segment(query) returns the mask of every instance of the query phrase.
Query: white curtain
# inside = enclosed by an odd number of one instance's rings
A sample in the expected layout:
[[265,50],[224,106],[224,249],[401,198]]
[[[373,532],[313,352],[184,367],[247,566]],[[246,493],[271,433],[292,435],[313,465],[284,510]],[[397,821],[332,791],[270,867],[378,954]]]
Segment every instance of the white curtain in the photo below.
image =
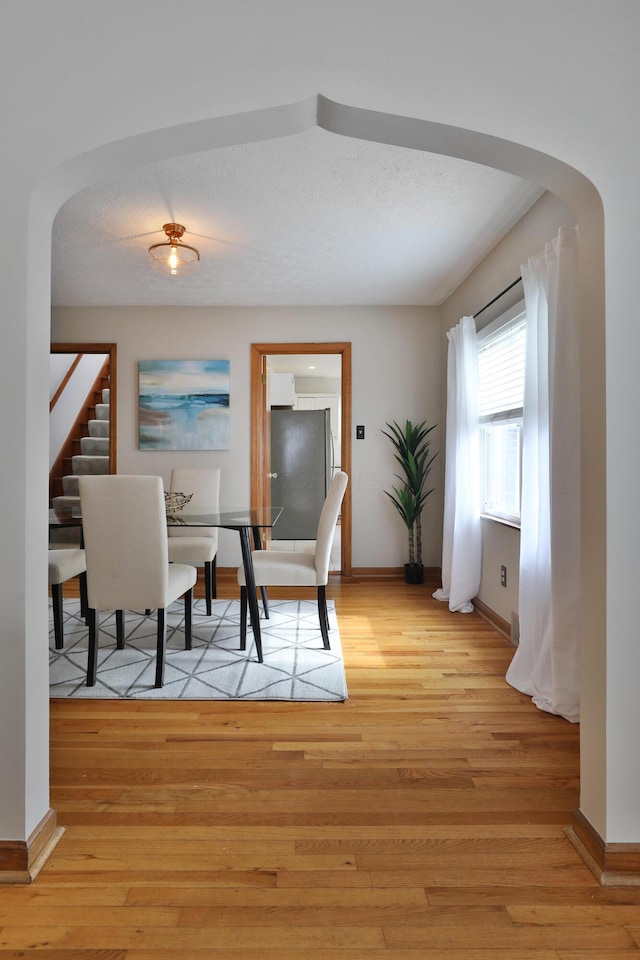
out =
[[519,605],[520,643],[505,678],[513,687],[531,696],[540,709],[559,715],[574,723],[579,720],[579,629],[580,481],[578,243],[577,228],[564,228],[539,257],[531,258],[522,268],[527,318],[527,344],[523,427],[523,450]]
[[466,613],[473,612],[472,598],[478,593],[481,574],[480,479],[479,452],[477,340],[475,322],[472,317],[464,317],[448,333],[447,400],[445,461],[445,484],[442,563],[442,587],[432,595],[438,600],[448,601],[450,611]]

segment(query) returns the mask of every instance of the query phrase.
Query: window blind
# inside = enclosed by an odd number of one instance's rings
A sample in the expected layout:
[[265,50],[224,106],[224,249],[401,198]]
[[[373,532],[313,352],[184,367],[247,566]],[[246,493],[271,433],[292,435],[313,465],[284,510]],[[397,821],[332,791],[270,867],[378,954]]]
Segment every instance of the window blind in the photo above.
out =
[[526,314],[522,313],[486,336],[480,341],[478,353],[479,391],[479,414],[481,422],[507,419],[522,415],[524,391],[526,332]]

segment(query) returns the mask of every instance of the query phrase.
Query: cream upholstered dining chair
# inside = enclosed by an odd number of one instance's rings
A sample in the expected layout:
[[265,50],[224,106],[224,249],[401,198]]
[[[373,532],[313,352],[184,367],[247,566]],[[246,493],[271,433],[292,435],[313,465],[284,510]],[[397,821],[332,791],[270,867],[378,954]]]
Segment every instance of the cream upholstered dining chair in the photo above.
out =
[[[324,649],[330,649],[326,589],[328,581],[330,558],[336,527],[349,476],[343,471],[336,471],[331,482],[319,519],[314,553],[288,552],[273,550],[253,550],[252,555],[256,587],[280,586],[301,587],[317,586],[318,613]],[[238,582],[241,588],[241,650],[246,649],[247,613],[247,591],[243,567],[239,567],[237,575]],[[262,648],[257,649],[258,661],[263,662]]]
[[79,577],[81,607],[82,613],[86,612],[87,604],[86,569],[85,550],[78,548],[48,549],[48,582],[51,588],[53,612],[55,649],[63,649],[63,600],[62,587],[63,583],[75,577]]
[[97,475],[78,477],[86,561],[89,644],[87,686],[94,686],[96,681],[100,609],[118,611],[117,645],[121,650],[124,645],[123,619],[126,609],[157,609],[157,645],[155,687],[163,686],[166,639],[166,608],[184,594],[184,619],[185,649],[191,649],[192,599],[197,573],[193,566],[169,562],[165,504],[162,478],[154,476]]
[[[218,529],[207,527],[197,528],[197,535],[194,528],[182,528],[171,525],[168,529],[169,561],[204,567],[205,597],[207,615],[212,616],[212,599],[217,596],[216,574],[218,543]],[[189,511],[204,514],[219,512],[220,468],[175,468],[171,470],[170,492],[180,492],[192,495],[189,504]]]

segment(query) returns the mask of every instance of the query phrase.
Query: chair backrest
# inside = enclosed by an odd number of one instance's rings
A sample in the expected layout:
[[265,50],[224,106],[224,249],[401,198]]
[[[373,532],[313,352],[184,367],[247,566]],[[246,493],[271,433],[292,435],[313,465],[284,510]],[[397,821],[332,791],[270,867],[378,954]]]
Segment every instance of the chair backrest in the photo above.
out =
[[[219,509],[220,478],[221,472],[220,468],[173,468],[171,472],[170,491],[193,494],[187,508],[196,513],[217,513]],[[184,536],[188,537],[201,536],[217,539],[218,535],[218,528],[191,528],[169,527],[169,536],[174,537]]]
[[337,522],[348,481],[348,475],[343,471],[336,471],[330,485],[319,519],[316,541],[315,562],[318,585],[326,584],[328,580],[330,558]]
[[164,608],[168,601],[168,552],[166,518],[162,478],[152,476],[103,475],[78,477],[87,572],[87,593],[89,608],[111,610],[148,608],[153,609]]

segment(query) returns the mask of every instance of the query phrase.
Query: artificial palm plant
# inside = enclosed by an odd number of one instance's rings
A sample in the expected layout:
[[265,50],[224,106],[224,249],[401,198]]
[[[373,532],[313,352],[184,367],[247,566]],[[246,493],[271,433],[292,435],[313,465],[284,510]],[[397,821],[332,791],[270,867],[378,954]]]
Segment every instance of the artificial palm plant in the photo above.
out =
[[407,577],[415,581],[415,567],[422,569],[422,529],[421,518],[424,505],[433,488],[426,490],[426,482],[437,453],[430,454],[431,439],[429,435],[437,425],[426,427],[426,421],[415,425],[408,419],[402,428],[396,421],[385,424],[389,429],[381,432],[390,439],[395,449],[395,458],[402,470],[402,474],[395,474],[402,486],[393,486],[391,491],[384,491],[394,504],[407,528],[409,553]]

